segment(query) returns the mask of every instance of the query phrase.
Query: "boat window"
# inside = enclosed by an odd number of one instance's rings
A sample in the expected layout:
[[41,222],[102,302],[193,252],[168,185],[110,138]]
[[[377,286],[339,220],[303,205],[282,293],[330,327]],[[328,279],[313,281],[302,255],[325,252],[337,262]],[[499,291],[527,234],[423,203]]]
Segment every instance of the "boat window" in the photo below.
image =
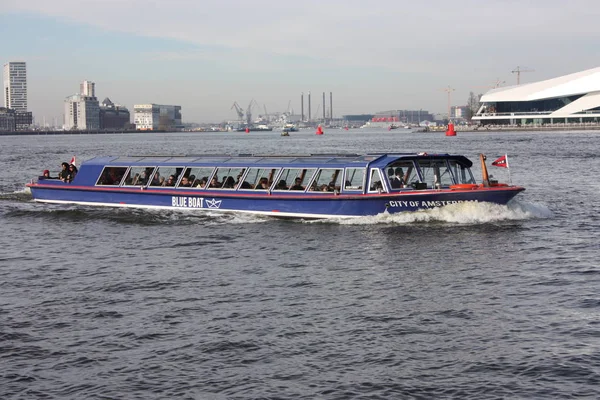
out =
[[347,168],[345,172],[345,179],[344,190],[347,191],[362,190],[363,188],[366,169],[364,168]]
[[298,168],[284,168],[278,179],[278,182],[274,189],[275,190],[295,190],[304,191],[308,182],[313,175],[317,168],[310,168],[306,169]]
[[382,185],[382,180],[380,172],[378,169],[372,169],[371,172],[369,182],[369,192],[376,192],[381,193],[381,192],[385,191],[383,184]]
[[422,182],[426,183],[428,188],[436,188],[447,187],[453,184],[452,175],[448,167],[445,159],[434,159],[428,160],[422,159],[424,160],[418,160],[418,165],[421,172]]
[[450,167],[456,180],[458,184],[475,184],[476,182],[469,167],[463,166],[465,165],[460,164],[454,160],[449,160]]
[[156,167],[131,167],[124,181],[123,185],[128,186],[145,186],[147,183],[155,168]]
[[183,170],[183,167],[178,167],[162,166],[157,168],[157,169],[151,180],[150,186],[157,187],[157,186],[174,187],[177,183],[179,177]]
[[419,178],[415,171],[413,161],[397,161],[393,163],[388,165],[385,169],[388,181],[392,190],[399,189],[407,187],[412,187],[414,182],[419,182]]
[[[240,188],[243,189],[268,190],[272,184],[274,178],[279,170],[280,169],[274,168],[248,168],[248,171]],[[249,185],[251,188],[244,187]]]
[[214,183],[211,182],[211,188],[220,189],[235,189],[240,182],[241,177],[245,171],[245,168],[233,167],[222,167],[218,168],[215,174],[216,180],[213,179]]
[[343,169],[321,168],[317,173],[311,185],[310,186],[309,191],[322,191],[329,192],[340,191],[342,177],[343,175]]
[[[199,188],[201,189],[206,188],[208,183],[209,178],[212,173],[214,169],[213,167],[187,167],[184,172],[182,180],[179,185],[178,188],[185,187]],[[184,183],[184,178],[188,182]]]
[[113,186],[119,186],[128,168],[129,167],[105,167],[102,172],[96,184],[96,185]]

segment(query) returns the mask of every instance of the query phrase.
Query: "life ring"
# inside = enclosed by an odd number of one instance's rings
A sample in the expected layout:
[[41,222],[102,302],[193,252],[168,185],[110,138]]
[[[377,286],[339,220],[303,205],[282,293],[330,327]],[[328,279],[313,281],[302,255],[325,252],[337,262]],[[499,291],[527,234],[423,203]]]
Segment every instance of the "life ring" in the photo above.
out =
[[455,185],[450,185],[450,189],[453,190],[473,190],[478,188],[480,186],[476,184],[453,184]]

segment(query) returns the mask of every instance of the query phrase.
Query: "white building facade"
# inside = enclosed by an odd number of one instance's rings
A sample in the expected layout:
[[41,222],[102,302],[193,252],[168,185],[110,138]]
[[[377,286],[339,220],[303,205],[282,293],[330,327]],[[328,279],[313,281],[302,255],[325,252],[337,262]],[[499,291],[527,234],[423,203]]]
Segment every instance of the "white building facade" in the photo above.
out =
[[96,97],[89,96],[85,96],[81,94],[78,94],[67,97],[65,100],[64,127],[65,130],[96,130],[100,129],[100,110],[99,103]]
[[182,127],[181,106],[169,105],[147,104],[134,105],[134,122],[137,130],[162,130],[179,129]]
[[480,122],[484,125],[490,124],[507,125],[530,125],[588,123],[600,123],[600,67],[539,82],[493,89],[483,95],[480,100],[480,107],[473,119]]
[[27,85],[26,62],[9,62],[4,65],[3,77],[4,85],[4,103],[6,108],[12,109],[18,112],[26,112],[28,107],[27,102]]
[[95,90],[95,83],[91,81],[85,80],[80,84],[80,94],[90,97],[96,97]]

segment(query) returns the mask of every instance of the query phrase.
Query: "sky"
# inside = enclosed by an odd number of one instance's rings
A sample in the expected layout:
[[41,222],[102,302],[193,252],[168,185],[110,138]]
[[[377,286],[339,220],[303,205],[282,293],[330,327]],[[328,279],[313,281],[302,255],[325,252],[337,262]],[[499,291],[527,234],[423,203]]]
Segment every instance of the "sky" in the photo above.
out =
[[433,113],[446,113],[448,104],[446,88],[451,87],[451,105],[466,105],[470,92],[484,93],[499,82],[504,86],[516,84],[515,67],[530,70],[521,74],[521,83],[539,81],[600,66],[600,28],[600,7],[597,0],[456,0],[452,1],[432,0],[413,1],[389,0],[310,0],[296,1],[252,0],[3,0],[0,10],[0,62],[27,61],[29,109],[38,122],[62,118],[64,98],[78,92],[80,82],[87,79],[96,82],[96,94],[100,101],[106,97],[133,110],[133,104],[152,103],[182,105],[183,122],[218,122],[235,118],[234,101],[246,109],[253,98],[260,106],[253,113],[292,111],[300,115],[300,93],[305,92],[305,114],[308,91],[312,92],[312,114],[316,113],[324,93],[333,92],[333,117],[398,109],[426,110]]

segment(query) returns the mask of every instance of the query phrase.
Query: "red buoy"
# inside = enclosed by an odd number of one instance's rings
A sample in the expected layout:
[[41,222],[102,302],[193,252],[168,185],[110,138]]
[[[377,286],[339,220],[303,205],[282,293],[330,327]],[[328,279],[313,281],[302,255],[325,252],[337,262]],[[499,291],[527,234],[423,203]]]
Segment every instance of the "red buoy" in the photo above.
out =
[[449,122],[446,132],[446,136],[456,136],[456,132],[454,128],[454,124],[451,122]]
[[320,124],[317,128],[316,133],[318,135],[323,135],[324,132],[323,131],[321,126]]
[[250,131],[249,127],[246,127],[245,130],[246,133],[249,133]]

